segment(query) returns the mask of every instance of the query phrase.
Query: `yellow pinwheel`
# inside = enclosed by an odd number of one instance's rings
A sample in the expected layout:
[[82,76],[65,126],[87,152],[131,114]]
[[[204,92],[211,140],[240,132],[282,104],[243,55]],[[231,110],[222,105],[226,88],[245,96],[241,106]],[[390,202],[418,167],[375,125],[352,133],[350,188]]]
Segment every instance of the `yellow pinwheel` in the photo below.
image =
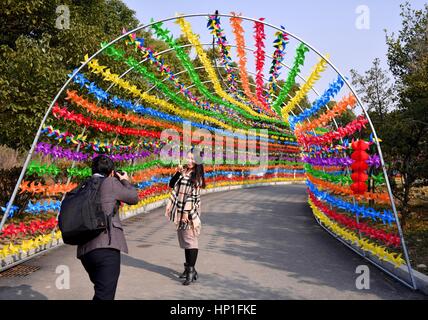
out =
[[14,255],[18,253],[19,253],[20,249],[19,250],[19,246],[17,246],[12,243],[10,243],[8,247],[9,251],[10,256],[11,255]]
[[0,251],[0,257],[3,259],[11,254],[8,246],[3,246],[1,250]]
[[57,240],[61,238],[62,238],[62,236],[61,231],[57,231],[54,235],[54,238]]
[[33,242],[35,242],[31,239],[29,240],[23,240],[21,246],[20,245],[22,252],[28,253],[33,247]]

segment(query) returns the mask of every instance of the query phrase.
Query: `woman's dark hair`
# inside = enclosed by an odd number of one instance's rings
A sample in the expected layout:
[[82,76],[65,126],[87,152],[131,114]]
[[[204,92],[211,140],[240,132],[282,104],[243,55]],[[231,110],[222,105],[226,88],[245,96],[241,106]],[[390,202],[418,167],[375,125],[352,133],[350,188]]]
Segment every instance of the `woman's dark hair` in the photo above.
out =
[[[190,179],[193,185],[197,185],[201,187],[201,188],[205,188],[206,184],[204,174],[204,167],[202,163],[200,164],[195,163],[191,174]],[[189,152],[193,154],[195,157],[195,148],[196,147],[192,146]],[[187,165],[184,166],[187,167]]]
[[92,160],[92,174],[98,173],[103,175],[106,177],[110,175],[114,169],[114,163],[108,156],[104,155],[99,155]]
[[195,185],[199,185],[201,188],[205,188],[206,186],[204,174],[204,168],[203,164],[194,164],[194,167],[191,174],[190,178],[191,182]]

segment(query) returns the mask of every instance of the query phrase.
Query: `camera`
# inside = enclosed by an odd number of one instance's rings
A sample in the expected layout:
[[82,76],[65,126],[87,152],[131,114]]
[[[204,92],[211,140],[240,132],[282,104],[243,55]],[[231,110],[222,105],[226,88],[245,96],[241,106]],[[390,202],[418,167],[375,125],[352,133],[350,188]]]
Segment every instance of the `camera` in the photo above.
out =
[[120,178],[118,174],[123,175],[124,173],[124,171],[120,170],[116,171],[115,170],[114,176],[118,179],[120,180]]

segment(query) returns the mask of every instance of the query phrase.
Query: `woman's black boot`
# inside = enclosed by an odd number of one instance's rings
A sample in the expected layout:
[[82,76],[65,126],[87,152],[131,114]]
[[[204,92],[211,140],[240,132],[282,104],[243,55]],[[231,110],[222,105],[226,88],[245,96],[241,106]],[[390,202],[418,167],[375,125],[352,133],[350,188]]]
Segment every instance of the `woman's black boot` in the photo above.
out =
[[185,279],[187,275],[188,270],[187,269],[188,264],[186,263],[184,263],[184,267],[185,269],[181,275],[178,277],[181,279]]
[[194,267],[191,266],[187,266],[187,272],[186,279],[183,283],[183,285],[190,285],[191,283],[192,282],[196,280],[198,276],[196,271]]

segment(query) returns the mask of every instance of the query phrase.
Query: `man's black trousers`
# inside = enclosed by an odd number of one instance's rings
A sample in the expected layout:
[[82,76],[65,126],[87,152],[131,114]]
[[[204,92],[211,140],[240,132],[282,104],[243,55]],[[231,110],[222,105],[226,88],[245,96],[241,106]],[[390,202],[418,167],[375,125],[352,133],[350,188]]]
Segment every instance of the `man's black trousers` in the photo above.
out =
[[93,300],[114,300],[120,271],[121,256],[119,250],[108,248],[98,248],[100,249],[95,249],[85,254],[81,257],[81,261],[88,274],[91,281],[94,285],[95,293]]

